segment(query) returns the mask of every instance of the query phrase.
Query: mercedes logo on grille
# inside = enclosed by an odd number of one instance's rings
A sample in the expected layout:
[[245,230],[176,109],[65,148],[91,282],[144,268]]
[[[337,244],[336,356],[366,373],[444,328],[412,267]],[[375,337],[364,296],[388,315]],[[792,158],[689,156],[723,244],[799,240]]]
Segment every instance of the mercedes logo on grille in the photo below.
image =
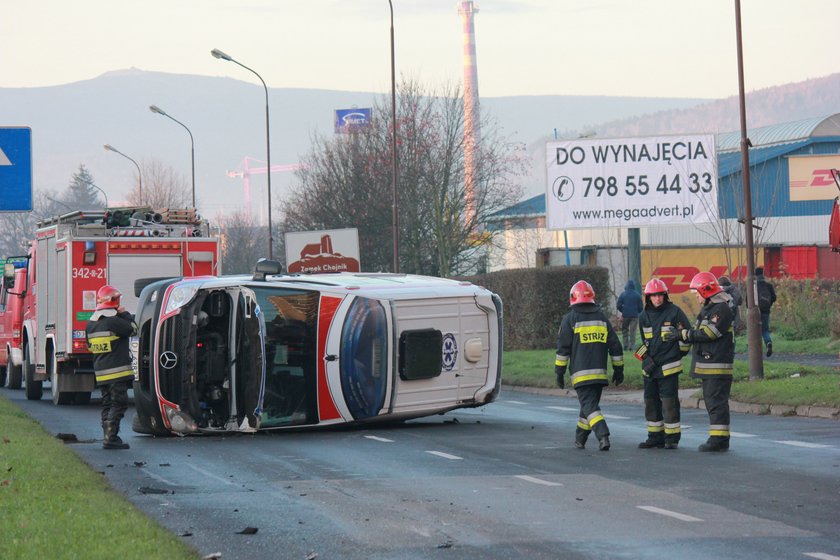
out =
[[174,368],[177,364],[178,359],[176,354],[171,351],[165,351],[160,355],[159,360],[161,367],[168,370]]

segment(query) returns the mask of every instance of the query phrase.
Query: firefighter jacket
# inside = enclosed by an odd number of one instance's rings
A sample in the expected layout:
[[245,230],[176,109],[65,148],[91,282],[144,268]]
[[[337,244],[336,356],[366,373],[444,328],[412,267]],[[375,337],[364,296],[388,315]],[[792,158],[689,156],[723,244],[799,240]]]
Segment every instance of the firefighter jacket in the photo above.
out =
[[555,365],[564,368],[568,367],[573,387],[588,385],[608,385],[607,366],[608,355],[611,360],[613,368],[624,366],[622,345],[612,326],[605,315],[597,305],[592,303],[582,303],[571,306],[571,311],[563,317],[559,331]]
[[649,303],[645,308],[639,318],[639,326],[642,337],[643,369],[644,374],[656,378],[661,378],[682,373],[682,357],[686,355],[690,349],[690,344],[680,339],[681,330],[690,328],[691,324],[683,311],[676,305],[667,300],[658,308]]
[[726,292],[721,292],[708,299],[698,315],[694,329],[683,331],[683,340],[693,344],[693,358],[691,378],[731,377],[733,372],[734,351],[735,345],[734,341],[733,316],[729,304],[730,297]]
[[95,312],[86,326],[86,332],[88,348],[94,355],[94,370],[97,384],[100,385],[133,379],[134,375],[130,350],[130,342],[129,337],[137,334],[137,326],[132,315],[127,312],[118,313],[116,309],[104,309]]

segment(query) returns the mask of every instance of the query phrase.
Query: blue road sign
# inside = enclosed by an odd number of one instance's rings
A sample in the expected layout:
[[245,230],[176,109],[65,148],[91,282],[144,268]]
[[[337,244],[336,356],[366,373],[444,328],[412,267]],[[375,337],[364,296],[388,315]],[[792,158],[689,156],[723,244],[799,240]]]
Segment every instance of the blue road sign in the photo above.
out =
[[371,118],[371,108],[354,108],[350,109],[341,109],[335,110],[335,133],[347,133],[354,130],[358,130],[369,125]]
[[0,127],[0,211],[32,211],[32,192],[31,128],[27,127]]

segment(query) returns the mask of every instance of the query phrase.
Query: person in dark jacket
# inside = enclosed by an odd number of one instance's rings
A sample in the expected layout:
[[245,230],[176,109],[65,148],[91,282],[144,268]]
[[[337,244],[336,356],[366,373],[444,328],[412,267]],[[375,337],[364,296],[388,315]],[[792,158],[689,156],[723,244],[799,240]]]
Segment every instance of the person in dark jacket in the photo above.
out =
[[741,292],[737,285],[733,284],[727,276],[721,276],[719,279],[719,283],[722,289],[731,296],[730,307],[733,313],[733,327],[737,335],[741,329],[741,319],[739,307],[743,304],[743,298]]
[[690,284],[690,288],[695,291],[698,299],[703,305],[693,329],[682,329],[681,340],[693,344],[693,357],[691,377],[701,379],[704,403],[710,419],[709,435],[708,440],[697,449],[702,452],[728,451],[730,443],[730,420],[729,399],[731,388],[734,357],[734,334],[732,326],[732,315],[729,305],[730,296],[723,291],[714,275],[709,272],[702,272],[695,275]]
[[559,329],[555,365],[555,373],[558,386],[563,389],[565,373],[569,369],[572,383],[580,402],[580,416],[576,427],[575,447],[583,450],[590,433],[594,431],[602,452],[610,449],[609,430],[600,408],[600,400],[603,387],[609,384],[607,373],[608,356],[612,363],[612,380],[615,385],[622,384],[624,377],[623,347],[607,317],[595,302],[595,291],[587,281],[577,281],[570,291],[571,310],[563,318]]
[[624,348],[634,348],[636,340],[636,330],[638,327],[638,318],[644,307],[641,295],[637,289],[635,281],[631,279],[626,283],[624,291],[619,296],[616,303],[616,307],[622,316],[622,339]]
[[128,390],[134,378],[129,338],[138,332],[133,316],[120,306],[121,293],[114,287],[107,285],[97,291],[97,307],[86,327],[87,345],[94,356],[94,369],[97,385],[101,388],[102,398],[101,423],[103,430],[103,449],[128,449],[129,445],[118,436],[121,421],[128,407]]
[[770,316],[771,308],[777,299],[777,296],[773,285],[765,279],[763,266],[755,268],[756,290],[756,301],[760,311],[761,323],[762,337],[766,347],[766,356],[769,357],[773,354],[772,339],[770,332]]
[[646,305],[638,320],[642,342],[635,355],[642,360],[644,389],[645,416],[647,423],[647,439],[639,444],[639,448],[646,449],[654,448],[677,449],[681,435],[679,394],[679,376],[682,372],[682,357],[688,353],[691,345],[681,340],[679,335],[682,330],[690,327],[690,323],[684,312],[669,300],[667,285],[660,279],[654,278],[647,283],[644,290]]

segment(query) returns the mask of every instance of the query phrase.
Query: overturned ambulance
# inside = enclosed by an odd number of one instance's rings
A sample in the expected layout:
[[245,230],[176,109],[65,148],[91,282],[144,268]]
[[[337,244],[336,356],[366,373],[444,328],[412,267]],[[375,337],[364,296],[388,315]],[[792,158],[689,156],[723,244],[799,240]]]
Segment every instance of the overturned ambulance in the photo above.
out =
[[138,433],[161,435],[263,430],[384,421],[398,421],[491,403],[499,395],[502,345],[502,302],[496,294],[467,282],[412,275],[351,273],[300,275],[282,275],[278,263],[261,260],[253,276],[212,277],[157,280],[142,288],[141,282],[136,319],[140,330],[133,342],[136,364],[134,390],[136,412],[133,428]]

